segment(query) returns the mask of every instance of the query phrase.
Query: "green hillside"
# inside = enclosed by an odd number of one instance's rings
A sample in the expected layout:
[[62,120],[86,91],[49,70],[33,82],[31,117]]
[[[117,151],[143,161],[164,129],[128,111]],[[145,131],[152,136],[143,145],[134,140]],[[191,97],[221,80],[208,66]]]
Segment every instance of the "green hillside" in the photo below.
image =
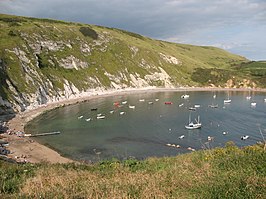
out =
[[246,87],[265,87],[265,62],[254,69],[252,64],[248,65],[249,61],[245,58],[214,47],[198,46],[179,44],[155,40],[133,33],[118,29],[46,19],[38,19],[6,15],[0,14],[0,83],[1,98],[0,103],[2,107],[11,106],[3,102],[10,102],[14,110],[23,110],[34,103],[41,104],[61,99],[67,98],[71,95],[91,91],[91,89],[106,90],[106,89],[141,88],[150,86],[163,87],[197,86]]
[[265,150],[262,145],[250,146],[240,149],[233,145],[228,143],[227,148],[217,148],[212,150],[200,151],[174,157],[160,158],[152,158],[142,161],[131,159],[121,162],[116,160],[100,162],[94,165],[82,164],[29,164],[29,163],[22,165],[12,164],[0,161],[0,197],[5,198],[198,198],[235,198],[239,199],[250,198],[264,199],[266,194],[266,155]]

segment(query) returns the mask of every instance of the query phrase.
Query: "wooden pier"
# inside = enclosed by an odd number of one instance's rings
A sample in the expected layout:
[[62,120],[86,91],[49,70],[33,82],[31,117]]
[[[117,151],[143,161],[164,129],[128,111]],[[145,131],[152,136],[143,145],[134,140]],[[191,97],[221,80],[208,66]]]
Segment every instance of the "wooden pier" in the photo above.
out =
[[53,132],[42,133],[36,134],[26,134],[23,136],[28,137],[32,137],[45,136],[52,135],[56,135],[62,133],[60,131],[57,131]]

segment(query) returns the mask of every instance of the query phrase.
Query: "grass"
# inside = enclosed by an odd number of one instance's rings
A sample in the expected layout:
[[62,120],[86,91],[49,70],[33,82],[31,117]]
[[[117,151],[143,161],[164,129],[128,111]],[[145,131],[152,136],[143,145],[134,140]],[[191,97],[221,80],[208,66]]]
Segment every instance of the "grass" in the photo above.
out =
[[146,160],[140,161],[133,159],[126,160],[121,162],[117,160],[112,160],[100,162],[92,165],[71,163],[69,164],[49,164],[45,163],[34,165],[29,164],[21,165],[17,165],[1,162],[0,192],[3,197],[42,198],[264,198],[266,191],[266,153],[263,149],[263,145],[257,145],[239,148],[231,143],[227,147],[195,152],[174,157],[156,158],[150,158]]

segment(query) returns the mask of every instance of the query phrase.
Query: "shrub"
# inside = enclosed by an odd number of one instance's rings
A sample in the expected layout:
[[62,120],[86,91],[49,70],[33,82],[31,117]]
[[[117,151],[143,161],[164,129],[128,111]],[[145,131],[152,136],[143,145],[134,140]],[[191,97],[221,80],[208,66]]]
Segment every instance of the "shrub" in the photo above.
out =
[[90,37],[95,40],[99,37],[98,36],[97,32],[92,29],[88,27],[82,27],[78,30],[86,37]]

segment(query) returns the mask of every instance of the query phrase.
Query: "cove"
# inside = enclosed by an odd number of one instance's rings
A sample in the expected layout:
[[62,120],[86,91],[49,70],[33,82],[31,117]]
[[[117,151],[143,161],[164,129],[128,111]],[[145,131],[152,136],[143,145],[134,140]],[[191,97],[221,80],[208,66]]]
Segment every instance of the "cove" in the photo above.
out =
[[[58,135],[33,138],[41,144],[47,145],[63,155],[76,160],[92,162],[115,158],[122,160],[132,157],[139,159],[144,159],[150,157],[156,157],[173,156],[184,153],[190,152],[189,148],[197,150],[208,148],[223,147],[227,142],[232,141],[238,146],[243,146],[252,145],[262,140],[259,129],[265,134],[266,124],[266,104],[264,101],[265,93],[261,92],[225,91],[189,91],[185,92],[173,91],[165,92],[151,92],[103,97],[92,99],[86,102],[81,103],[56,109],[45,113],[31,121],[25,128],[25,132],[33,134],[57,131],[62,132]],[[202,129],[189,130],[184,127],[188,124],[189,113],[193,121],[199,114],[202,125]],[[224,104],[224,99],[231,98],[231,103]],[[97,119],[97,114],[101,114],[106,117],[103,119]],[[241,137],[247,135],[250,137],[245,140],[241,140]],[[180,97],[185,94],[190,96],[186,99]],[[169,146],[169,144],[179,145],[180,148]],[[218,105],[218,107],[213,108],[209,105]],[[195,110],[188,110],[196,105]],[[250,104],[256,102],[255,107]],[[246,98],[251,95],[251,99]],[[167,104],[164,102],[173,102]],[[210,136],[212,140],[208,140]]]

